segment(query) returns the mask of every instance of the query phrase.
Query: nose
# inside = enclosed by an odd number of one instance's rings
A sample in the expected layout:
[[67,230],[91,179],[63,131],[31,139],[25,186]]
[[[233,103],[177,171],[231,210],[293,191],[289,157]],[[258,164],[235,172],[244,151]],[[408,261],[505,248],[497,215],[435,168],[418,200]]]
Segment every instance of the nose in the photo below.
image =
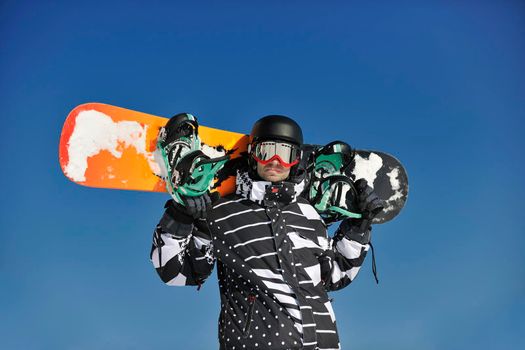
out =
[[269,164],[273,165],[274,166],[280,165],[280,162],[276,159],[272,159],[274,160],[271,160]]

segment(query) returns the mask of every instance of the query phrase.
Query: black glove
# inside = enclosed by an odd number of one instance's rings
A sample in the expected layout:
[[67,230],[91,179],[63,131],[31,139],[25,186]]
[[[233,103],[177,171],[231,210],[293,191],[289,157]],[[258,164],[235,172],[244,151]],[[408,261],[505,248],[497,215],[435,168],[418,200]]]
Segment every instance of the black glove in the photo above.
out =
[[354,184],[357,193],[356,204],[357,210],[362,214],[362,218],[358,219],[346,219],[342,221],[338,229],[339,233],[344,235],[348,238],[364,244],[368,244],[370,240],[370,234],[372,219],[383,210],[385,204],[383,200],[378,197],[373,190],[367,183],[366,179],[358,179]]
[[184,202],[184,206],[179,205],[179,206],[183,212],[194,219],[206,218],[208,212],[212,207],[212,200],[209,193],[207,192],[202,195],[194,197],[188,196],[180,196]]
[[195,219],[206,218],[208,212],[212,207],[212,203],[218,198],[217,193],[210,194],[207,192],[200,196],[193,197],[187,196],[181,196],[184,203],[184,205],[179,204],[173,200],[169,200],[166,204],[167,211],[173,219],[183,223],[191,224]]
[[370,220],[383,210],[384,206],[384,201],[378,197],[374,191],[367,183],[366,179],[358,179],[354,184],[358,195],[357,200],[357,206],[360,212],[367,215]]

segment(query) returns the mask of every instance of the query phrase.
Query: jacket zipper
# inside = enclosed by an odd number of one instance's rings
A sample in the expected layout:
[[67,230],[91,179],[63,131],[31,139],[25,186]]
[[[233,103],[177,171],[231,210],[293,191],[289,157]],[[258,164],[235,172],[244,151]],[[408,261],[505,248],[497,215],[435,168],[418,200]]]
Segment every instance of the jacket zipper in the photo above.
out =
[[246,338],[248,337],[254,308],[255,303],[256,295],[252,293],[251,292],[248,296],[248,300],[249,306],[247,316],[243,330],[243,337]]

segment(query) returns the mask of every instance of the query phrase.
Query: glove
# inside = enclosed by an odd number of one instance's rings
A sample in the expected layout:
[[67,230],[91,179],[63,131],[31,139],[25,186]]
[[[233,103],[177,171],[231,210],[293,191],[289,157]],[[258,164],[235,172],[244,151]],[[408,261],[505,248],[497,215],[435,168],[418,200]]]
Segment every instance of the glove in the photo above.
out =
[[366,245],[370,240],[370,231],[373,218],[379,214],[383,209],[385,205],[384,201],[380,199],[371,187],[367,183],[366,179],[358,179],[354,184],[357,193],[356,204],[357,210],[362,214],[362,218],[358,219],[346,219],[341,222],[339,229],[339,231],[349,238]]
[[368,185],[366,179],[359,179],[354,183],[357,193],[357,206],[359,210],[363,215],[364,218],[371,220],[381,212],[385,206],[385,202],[379,198],[372,188]]
[[181,205],[183,212],[194,219],[206,218],[207,212],[211,209],[212,205],[212,201],[209,193],[207,192],[202,195],[193,197],[194,196],[181,196],[184,203],[183,208]]
[[183,201],[183,206],[173,200],[168,201],[166,207],[173,218],[174,219],[182,223],[192,223],[196,219],[206,218],[208,212],[211,208],[213,202],[218,198],[217,193],[210,194],[207,192],[202,195],[193,197],[191,196],[180,196]]

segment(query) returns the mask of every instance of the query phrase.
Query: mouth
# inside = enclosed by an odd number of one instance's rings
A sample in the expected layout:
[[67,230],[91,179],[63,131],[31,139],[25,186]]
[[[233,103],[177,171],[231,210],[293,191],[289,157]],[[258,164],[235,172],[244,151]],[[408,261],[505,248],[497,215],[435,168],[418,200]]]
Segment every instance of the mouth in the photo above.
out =
[[269,167],[264,169],[264,171],[267,173],[271,173],[271,172],[275,173],[280,174],[284,172],[284,169],[276,167]]

